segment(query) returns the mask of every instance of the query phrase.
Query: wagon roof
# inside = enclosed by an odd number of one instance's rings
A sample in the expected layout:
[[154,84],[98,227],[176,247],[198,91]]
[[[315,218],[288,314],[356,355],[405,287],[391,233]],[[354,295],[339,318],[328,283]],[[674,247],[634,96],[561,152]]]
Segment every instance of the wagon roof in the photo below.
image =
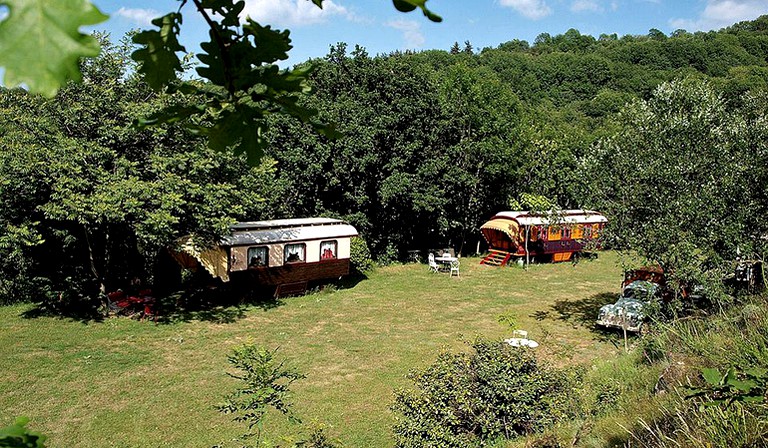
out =
[[232,235],[222,238],[221,246],[234,246],[296,241],[304,241],[358,236],[358,233],[354,227],[340,220],[328,218],[303,218],[301,219],[290,219],[265,221],[245,222],[239,223],[232,226]]
[[519,225],[515,221],[508,219],[493,219],[481,225],[481,229],[490,229],[500,231],[504,233],[511,239],[514,241],[519,228]]
[[576,210],[563,210],[562,212],[552,215],[535,213],[527,211],[505,211],[497,213],[492,219],[494,220],[501,218],[510,219],[516,221],[521,225],[546,225],[569,224],[585,224],[604,223],[608,222],[607,218],[599,212],[587,210],[574,209]]
[[249,221],[239,222],[231,226],[232,231],[251,230],[261,230],[283,228],[307,226],[332,225],[337,224],[346,224],[343,220],[331,218],[315,217],[313,218],[304,218],[284,219],[257,221]]

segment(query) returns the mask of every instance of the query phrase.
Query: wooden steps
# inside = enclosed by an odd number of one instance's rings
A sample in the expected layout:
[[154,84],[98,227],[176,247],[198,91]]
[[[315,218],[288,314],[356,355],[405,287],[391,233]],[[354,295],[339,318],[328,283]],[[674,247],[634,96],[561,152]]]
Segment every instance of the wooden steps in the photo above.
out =
[[275,298],[279,298],[298,295],[302,295],[306,293],[307,289],[308,282],[304,281],[299,282],[287,283],[278,285],[275,292]]
[[489,251],[491,252],[480,262],[481,265],[500,266],[507,264],[512,254],[508,252],[494,249]]

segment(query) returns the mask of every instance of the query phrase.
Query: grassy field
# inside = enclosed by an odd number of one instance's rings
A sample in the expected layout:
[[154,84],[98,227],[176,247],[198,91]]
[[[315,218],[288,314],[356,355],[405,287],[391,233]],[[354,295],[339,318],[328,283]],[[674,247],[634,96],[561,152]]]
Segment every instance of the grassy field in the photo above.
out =
[[[442,348],[461,349],[461,339],[481,335],[491,338],[510,337],[510,331],[497,321],[501,313],[513,313],[520,327],[541,344],[538,353],[559,366],[615,357],[622,351],[614,336],[594,331],[593,323],[598,306],[616,298],[622,273],[615,254],[603,253],[598,260],[576,264],[534,265],[527,272],[520,268],[494,268],[479,266],[479,259],[462,259],[461,278],[429,273],[425,265],[400,265],[383,268],[350,288],[285,299],[270,307],[245,306],[216,309],[202,313],[183,315],[164,323],[118,318],[86,323],[49,317],[23,318],[30,305],[0,307],[0,342],[4,355],[0,360],[0,425],[10,424],[14,416],[30,416],[30,427],[49,435],[50,447],[207,447],[228,441],[244,432],[244,427],[212,408],[235,386],[227,374],[226,356],[232,348],[249,341],[280,349],[280,355],[308,376],[294,385],[295,412],[306,422],[324,422],[330,434],[351,447],[391,446],[392,394],[395,387],[408,386],[407,371],[428,365]],[[269,416],[266,425],[274,439],[298,430],[278,416]]]

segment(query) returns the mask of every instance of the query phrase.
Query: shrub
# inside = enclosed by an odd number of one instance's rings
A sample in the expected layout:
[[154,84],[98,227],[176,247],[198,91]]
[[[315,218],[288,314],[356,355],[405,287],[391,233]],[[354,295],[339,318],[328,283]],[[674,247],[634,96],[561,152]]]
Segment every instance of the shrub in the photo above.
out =
[[566,415],[568,380],[563,372],[539,363],[529,349],[512,347],[502,342],[476,339],[468,353],[441,353],[433,365],[423,371],[411,373],[409,377],[416,383],[416,390],[401,389],[396,391],[393,409],[398,414],[394,430],[397,447],[473,447],[500,438],[510,438],[544,429]]
[[385,266],[390,265],[396,263],[400,259],[399,252],[397,248],[393,243],[389,243],[381,253],[377,253],[377,261],[379,266]]
[[331,439],[327,434],[323,425],[315,423],[310,426],[308,435],[305,440],[302,440],[294,444],[294,447],[299,448],[341,448],[342,444],[339,442]]
[[24,417],[20,417],[15,420],[13,425],[6,427],[0,428],[0,447],[15,448],[45,448],[44,443],[47,437],[37,432],[28,430],[26,426],[29,420]]
[[354,272],[360,274],[364,274],[372,270],[374,265],[370,251],[366,242],[362,237],[355,237],[351,239],[350,258],[351,267]]
[[534,439],[526,444],[526,448],[562,448],[562,445],[559,440],[555,435],[549,434]]
[[31,255],[32,249],[42,243],[43,239],[34,229],[34,225],[24,226],[14,226],[6,224],[0,233],[0,304],[5,304],[26,301],[34,301],[46,296],[46,279],[35,276],[35,264]]
[[302,374],[290,367],[286,366],[284,361],[279,361],[276,357],[277,350],[268,350],[253,344],[246,344],[233,350],[227,359],[236,372],[227,374],[243,383],[235,392],[228,395],[224,404],[217,406],[218,410],[223,413],[236,415],[233,420],[246,423],[249,432],[245,434],[244,439],[256,435],[260,440],[264,418],[269,408],[275,409],[287,417],[290,421],[299,422],[298,418],[293,414],[290,399],[290,386],[294,381],[304,378]]

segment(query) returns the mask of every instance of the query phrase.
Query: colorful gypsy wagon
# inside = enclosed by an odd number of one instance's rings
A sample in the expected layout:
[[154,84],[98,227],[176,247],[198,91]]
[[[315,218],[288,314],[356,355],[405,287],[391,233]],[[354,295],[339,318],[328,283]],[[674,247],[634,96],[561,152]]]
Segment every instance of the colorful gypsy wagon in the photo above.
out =
[[597,246],[599,237],[608,220],[599,212],[588,210],[564,210],[559,212],[548,214],[525,211],[506,211],[498,213],[480,227],[481,231],[490,248],[490,254],[482,260],[480,264],[501,265],[508,263],[512,258],[523,259],[528,263],[531,259],[548,260],[558,262],[571,260],[573,254],[581,252],[591,245]]
[[264,221],[240,222],[231,227],[231,234],[223,238],[217,246],[203,251],[198,250],[189,238],[181,242],[179,249],[174,252],[174,257],[182,266],[199,263],[213,276],[227,283],[231,280],[248,282],[256,286],[276,286],[278,295],[287,291],[303,291],[309,282],[333,279],[349,274],[351,238],[359,235],[352,225],[340,220],[328,218],[302,218]]

